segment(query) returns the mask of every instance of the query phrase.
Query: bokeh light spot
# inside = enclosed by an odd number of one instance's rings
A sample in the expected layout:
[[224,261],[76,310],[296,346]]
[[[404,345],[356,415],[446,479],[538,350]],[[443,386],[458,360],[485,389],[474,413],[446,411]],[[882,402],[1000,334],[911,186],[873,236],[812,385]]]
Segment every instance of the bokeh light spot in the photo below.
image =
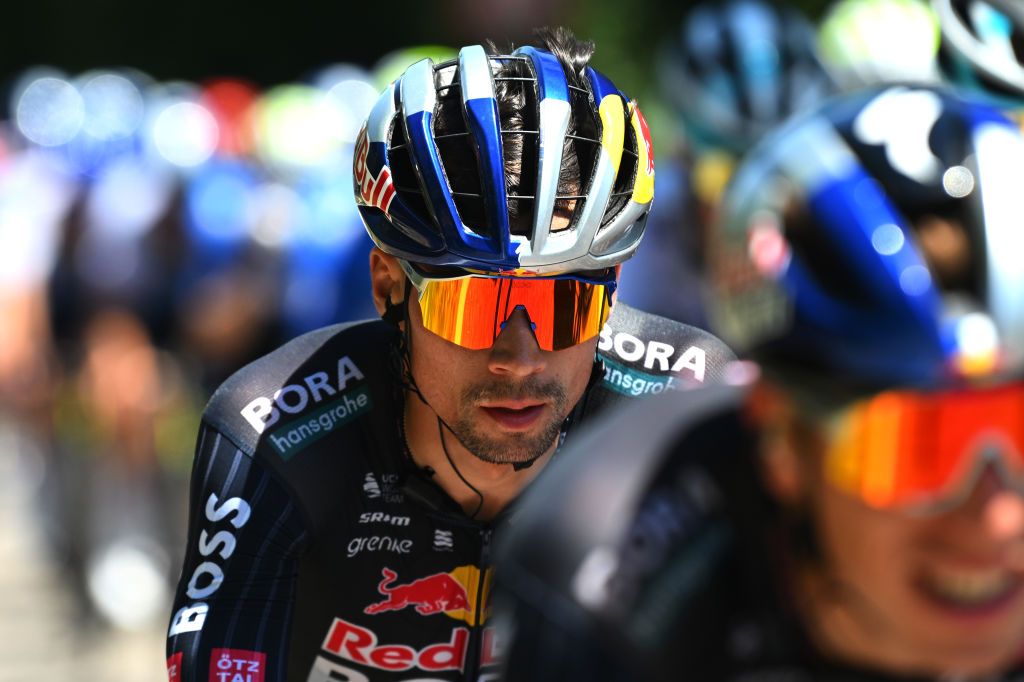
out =
[[18,128],[27,139],[42,146],[57,146],[67,143],[79,133],[85,120],[85,106],[82,96],[74,86],[65,80],[54,77],[45,77],[33,81],[23,92],[17,104],[15,116]]
[[905,236],[902,230],[896,225],[891,223],[887,223],[876,228],[873,232],[871,237],[872,245],[878,254],[889,256],[899,252],[902,248],[905,242]]
[[212,156],[218,141],[218,126],[210,112],[196,102],[180,101],[166,107],[156,118],[153,128],[153,141],[160,155],[172,164],[183,167],[194,167],[206,161]]

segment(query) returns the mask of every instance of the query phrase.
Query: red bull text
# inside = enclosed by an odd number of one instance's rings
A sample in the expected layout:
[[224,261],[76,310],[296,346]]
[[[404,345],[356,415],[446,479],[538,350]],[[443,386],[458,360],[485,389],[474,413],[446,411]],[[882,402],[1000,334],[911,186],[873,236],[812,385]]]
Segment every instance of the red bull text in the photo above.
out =
[[[322,645],[323,650],[348,661],[388,671],[405,671],[415,668],[427,671],[464,670],[469,631],[466,627],[455,628],[448,642],[433,644],[418,649],[405,645],[380,645],[375,633],[371,630],[336,617]],[[499,653],[496,640],[491,628],[485,628],[483,636],[480,666],[496,665],[499,661]]]

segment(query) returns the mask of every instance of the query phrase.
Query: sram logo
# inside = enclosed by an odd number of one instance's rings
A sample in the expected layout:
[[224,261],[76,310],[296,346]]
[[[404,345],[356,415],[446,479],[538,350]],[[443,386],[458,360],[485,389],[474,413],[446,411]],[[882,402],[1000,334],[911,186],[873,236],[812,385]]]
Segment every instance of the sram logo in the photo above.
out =
[[644,342],[631,334],[624,332],[612,333],[606,328],[601,331],[598,348],[602,351],[613,351],[616,356],[626,362],[636,363],[642,360],[644,369],[652,370],[657,365],[658,371],[676,374],[685,370],[690,372],[696,381],[703,382],[706,370],[706,352],[700,347],[690,346],[678,354],[675,347],[667,343],[656,341]]
[[[228,529],[219,530],[212,535],[204,528],[199,535],[198,549],[200,556],[210,559],[195,566],[185,594],[195,602],[178,610],[172,619],[168,636],[197,631],[203,627],[210,606],[204,601],[216,592],[224,581],[224,571],[215,559],[227,560],[234,552],[238,543],[234,534]],[[240,497],[233,497],[221,502],[215,493],[211,493],[205,507],[205,518],[212,523],[227,522],[236,529],[242,528],[250,518],[251,506]]]
[[359,521],[360,524],[379,523],[397,526],[408,526],[410,522],[410,517],[393,515],[381,512],[368,512],[360,514]]
[[338,360],[334,385],[326,371],[315,372],[304,377],[300,383],[289,384],[279,389],[271,396],[260,396],[249,403],[239,412],[259,435],[280,419],[281,413],[296,414],[300,413],[312,403],[316,404],[345,390],[350,380],[362,380],[365,376],[347,355]]

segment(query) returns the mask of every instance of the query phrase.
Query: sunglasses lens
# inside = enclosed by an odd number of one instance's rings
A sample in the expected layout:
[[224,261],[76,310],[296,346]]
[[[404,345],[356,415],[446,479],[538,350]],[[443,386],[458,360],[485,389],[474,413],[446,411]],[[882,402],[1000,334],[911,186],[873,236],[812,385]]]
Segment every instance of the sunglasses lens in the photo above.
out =
[[925,505],[939,501],[959,491],[987,456],[1008,473],[1021,478],[1024,461],[1024,385],[1015,384],[992,389],[935,393],[889,392],[855,404],[842,413],[827,454],[826,471],[828,478],[841,488],[860,497],[870,505],[881,508]]
[[539,346],[545,350],[561,350],[589,340],[599,333],[610,312],[610,285],[567,278],[508,278],[471,276],[452,279],[426,279],[421,289],[419,302],[424,328],[456,345],[475,350],[491,347],[508,319],[517,308],[524,308],[532,323]]

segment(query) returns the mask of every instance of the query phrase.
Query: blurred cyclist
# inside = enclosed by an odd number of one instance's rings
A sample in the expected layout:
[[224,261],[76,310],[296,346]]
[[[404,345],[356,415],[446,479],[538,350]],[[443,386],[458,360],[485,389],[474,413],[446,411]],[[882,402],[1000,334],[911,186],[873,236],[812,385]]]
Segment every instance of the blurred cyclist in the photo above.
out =
[[784,127],[753,152],[737,173],[711,255],[722,333],[758,364],[734,364],[731,380],[748,387],[711,387],[676,399],[638,403],[576,442],[524,498],[519,517],[498,559],[504,607],[495,614],[509,626],[509,680],[583,679],[810,680],[1024,680],[1024,300],[1019,178],[1024,167],[1024,139],[997,111],[937,89],[896,86],[846,96]]
[[846,91],[893,82],[938,83],[941,79],[938,63],[940,35],[938,19],[926,0],[839,0],[830,6],[820,23],[817,34],[817,46],[821,61],[839,87]]
[[301,336],[234,375],[216,392],[203,417],[193,475],[189,547],[169,629],[168,668],[172,680],[223,679],[300,680],[489,679],[501,651],[487,620],[491,534],[518,493],[547,464],[574,423],[617,396],[655,393],[716,378],[732,354],[709,334],[619,306],[609,321],[619,265],[633,253],[641,238],[653,193],[654,172],[649,133],[638,109],[609,80],[586,64],[594,48],[561,29],[538,31],[538,45],[504,53],[481,46],[464,47],[455,61],[415,63],[380,96],[357,140],[354,170],[356,201],[376,247],[370,258],[373,300],[384,321],[329,327]]
[[944,74],[951,83],[989,98],[998,106],[1015,113],[1019,119],[1024,106],[1024,5],[1013,0],[932,0],[932,7],[938,19],[941,30],[940,61]]
[[[659,92],[670,106],[685,144],[685,151],[659,163],[659,202],[652,212],[645,243],[639,250],[634,265],[622,274],[619,299],[648,311],[700,326],[706,326],[706,314],[701,297],[704,241],[708,227],[714,220],[724,187],[738,158],[748,151],[763,134],[792,115],[820,102],[832,89],[832,84],[815,56],[814,30],[807,18],[791,7],[761,0],[733,0],[723,3],[702,3],[691,8],[678,30],[672,32],[658,56]],[[690,295],[681,296],[657,284],[669,278]]]

